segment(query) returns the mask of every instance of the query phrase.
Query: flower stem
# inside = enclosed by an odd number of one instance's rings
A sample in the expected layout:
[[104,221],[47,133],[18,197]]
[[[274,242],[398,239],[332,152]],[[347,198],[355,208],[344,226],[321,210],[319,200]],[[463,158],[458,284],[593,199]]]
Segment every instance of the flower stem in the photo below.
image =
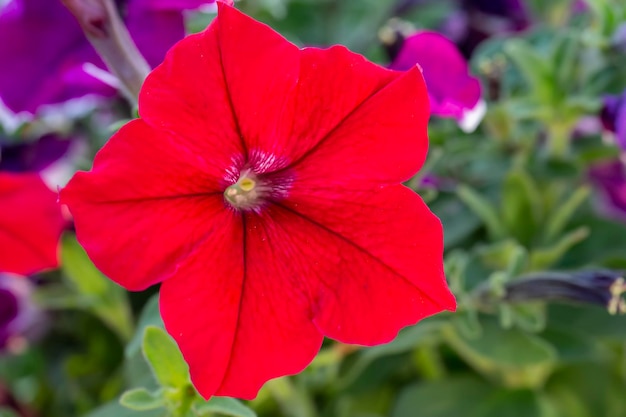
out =
[[109,69],[118,79],[120,83],[120,89],[133,104],[137,103],[139,92],[145,78],[150,71],[150,67],[134,43],[118,12],[113,0],[62,0],[63,3],[76,18],[81,26],[87,37]]

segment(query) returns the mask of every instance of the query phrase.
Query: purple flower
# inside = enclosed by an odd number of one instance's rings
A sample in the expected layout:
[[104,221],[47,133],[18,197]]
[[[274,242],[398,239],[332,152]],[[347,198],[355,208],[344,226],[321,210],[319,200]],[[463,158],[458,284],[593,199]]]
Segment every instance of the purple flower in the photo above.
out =
[[17,352],[23,349],[28,341],[33,339],[40,335],[45,327],[45,319],[42,313],[33,303],[31,299],[32,291],[32,284],[25,278],[7,274],[0,273],[0,352],[4,351]]
[[39,174],[50,188],[56,190],[59,186],[64,186],[75,171],[76,160],[83,158],[86,151],[86,143],[79,138],[65,138],[51,133],[34,140],[22,139],[18,141],[9,139],[0,135],[0,171],[18,173],[35,172]]
[[626,221],[626,169],[620,161],[615,161],[593,166],[588,173],[591,180],[602,194],[602,200],[599,201],[599,209],[607,215],[618,220]]
[[19,310],[17,298],[12,292],[7,289],[0,288],[0,345],[4,346],[4,343],[7,338],[8,332],[7,328],[12,321],[17,317]]
[[428,89],[432,114],[442,117],[455,118],[464,131],[473,131],[481,120],[485,112],[485,103],[481,98],[481,86],[478,79],[470,75],[467,63],[453,42],[437,32],[422,31],[413,34],[402,40],[402,36],[398,35],[401,44],[390,50],[393,60],[389,67],[395,70],[408,70],[417,64],[421,67]]
[[[11,111],[35,113],[41,105],[61,103],[71,99],[91,94],[110,97],[115,94],[115,78],[106,72],[105,66],[85,37],[80,27],[71,14],[58,0],[12,0],[0,10],[0,60],[0,98]],[[134,40],[150,65],[155,66],[161,62],[167,50],[185,35],[183,9],[197,8],[214,0],[123,0],[118,2],[124,19]]]
[[495,302],[522,303],[534,301],[552,301],[586,303],[606,307],[611,314],[626,314],[626,303],[622,296],[626,291],[626,287],[623,271],[603,270],[584,270],[577,272],[540,272],[511,281],[505,284],[501,295],[494,300],[494,294],[490,287],[486,285],[479,287],[475,294],[485,304]]
[[459,46],[465,56],[469,57],[479,44],[492,36],[504,33],[516,32],[526,29],[530,24],[529,14],[522,0],[462,0],[462,10],[450,15],[444,24],[442,32],[448,34]]
[[16,143],[0,137],[0,171],[17,172],[39,172],[47,168],[67,154],[73,141],[68,139],[64,139],[52,134],[48,134],[35,141],[21,142]]
[[528,13],[524,4],[523,0],[463,0],[463,8],[470,14],[482,14],[491,17],[498,17],[506,19],[509,23],[507,26],[513,29],[520,30],[526,28],[529,24],[529,20]]
[[626,150],[626,90],[620,95],[608,95],[604,97],[602,111],[601,109],[600,118],[605,129],[615,134],[615,138],[618,145],[624,150]]

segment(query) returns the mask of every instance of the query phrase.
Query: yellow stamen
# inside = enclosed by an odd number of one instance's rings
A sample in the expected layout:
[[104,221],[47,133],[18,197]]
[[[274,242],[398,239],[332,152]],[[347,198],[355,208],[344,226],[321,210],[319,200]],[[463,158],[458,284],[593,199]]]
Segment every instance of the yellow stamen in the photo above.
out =
[[226,199],[233,207],[241,209],[249,209],[258,205],[260,196],[259,193],[259,186],[253,173],[247,172],[241,176],[239,180],[234,184],[226,188],[224,195]]
[[256,184],[256,182],[250,178],[243,178],[243,179],[239,181],[239,186],[243,191],[247,192],[251,191],[255,188]]

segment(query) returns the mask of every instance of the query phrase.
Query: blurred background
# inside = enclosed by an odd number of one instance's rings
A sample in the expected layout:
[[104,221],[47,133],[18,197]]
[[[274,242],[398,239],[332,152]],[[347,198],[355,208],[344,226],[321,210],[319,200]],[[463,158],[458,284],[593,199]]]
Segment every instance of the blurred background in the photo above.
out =
[[[316,360],[300,375],[269,381],[254,402],[201,401],[190,386],[165,387],[157,369],[169,351],[150,351],[145,342],[150,336],[171,344],[161,329],[155,288],[131,294],[109,281],[93,266],[74,237],[70,215],[56,204],[56,193],[77,169],[89,169],[94,155],[116,129],[136,115],[135,105],[118,92],[120,83],[103,65],[73,16],[56,0],[0,0],[0,327],[0,417],[214,416],[355,417],[626,417],[626,281],[626,167],[626,2],[615,0],[240,0],[235,7],[268,24],[297,45],[323,47],[339,43],[386,67],[402,71],[420,64],[428,86],[432,113],[429,129],[431,145],[425,168],[406,184],[420,194],[444,223],[446,275],[460,305],[457,313],[437,315],[405,330],[391,343],[367,349],[327,340]],[[159,64],[168,48],[187,33],[203,30],[216,14],[212,1],[119,0],[115,3],[137,46],[152,67]],[[187,414],[176,414],[182,392],[195,402]]]

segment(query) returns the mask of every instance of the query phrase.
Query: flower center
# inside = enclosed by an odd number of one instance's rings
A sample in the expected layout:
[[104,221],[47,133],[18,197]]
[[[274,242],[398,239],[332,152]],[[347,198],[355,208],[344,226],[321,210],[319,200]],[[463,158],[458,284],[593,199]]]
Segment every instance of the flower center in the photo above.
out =
[[235,184],[228,186],[224,192],[225,199],[235,208],[245,210],[253,210],[258,209],[267,198],[271,192],[271,188],[263,181],[250,169],[246,169],[241,174],[238,180]]
[[223,193],[225,201],[235,210],[253,211],[258,213],[265,207],[273,202],[275,203],[287,198],[295,180],[295,173],[289,166],[289,161],[282,157],[277,156],[271,153],[252,149],[246,159],[241,154],[232,158],[232,165],[227,168],[223,179],[225,188]]

